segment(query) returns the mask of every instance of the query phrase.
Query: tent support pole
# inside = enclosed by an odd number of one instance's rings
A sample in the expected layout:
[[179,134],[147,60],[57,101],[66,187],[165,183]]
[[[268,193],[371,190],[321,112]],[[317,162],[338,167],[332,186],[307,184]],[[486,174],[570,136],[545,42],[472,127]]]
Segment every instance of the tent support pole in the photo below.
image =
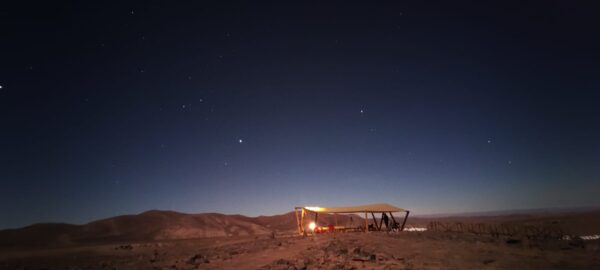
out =
[[298,214],[298,210],[296,207],[294,210],[297,223],[298,230],[299,234],[302,234],[301,226],[300,221]]
[[392,213],[393,212],[389,212],[390,215],[393,221],[393,226],[391,228],[393,229],[396,224],[398,224],[395,219],[395,218]]
[[395,225],[397,223],[392,213],[393,212],[389,212],[390,215]]
[[373,212],[371,212],[373,220],[374,225],[379,232],[380,228],[377,223],[375,216]]
[[305,209],[303,208],[302,207],[301,216],[301,224],[302,234],[305,235],[306,235],[304,224]]
[[408,217],[410,212],[410,210],[409,212],[407,209],[406,214],[404,218],[404,222],[403,220],[402,226],[400,230],[401,231],[403,231]]
[[369,232],[368,231],[368,216],[366,211],[365,213],[365,233]]

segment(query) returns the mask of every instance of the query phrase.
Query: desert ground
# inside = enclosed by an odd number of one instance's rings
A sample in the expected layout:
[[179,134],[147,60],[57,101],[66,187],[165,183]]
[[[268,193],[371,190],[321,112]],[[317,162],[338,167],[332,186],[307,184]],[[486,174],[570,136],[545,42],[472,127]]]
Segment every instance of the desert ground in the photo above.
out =
[[[94,235],[104,232],[104,237],[93,239],[82,232],[92,229],[69,227],[67,232],[48,225],[0,232],[0,236],[5,236],[0,249],[0,269],[600,269],[600,239],[584,240],[575,236],[558,239],[551,237],[534,237],[522,235],[496,235],[463,231],[442,230],[391,232],[364,232],[328,233],[300,236],[286,225],[291,215],[287,214],[275,217],[250,218],[241,216],[216,215],[221,223],[250,226],[254,231],[246,227],[227,227],[225,235],[216,232],[216,227],[207,232],[208,224],[201,232],[182,227],[181,220],[173,220],[176,230],[167,224],[159,225],[174,234],[168,236],[164,230],[152,233],[140,229],[144,238],[152,234],[152,239],[137,239],[132,231],[122,233],[124,225],[118,218],[109,220],[113,231],[95,228]],[[492,224],[515,224],[544,223],[563,226],[565,231],[590,233],[597,229],[598,212],[589,213],[531,216],[437,218],[437,222],[448,224],[474,222]],[[157,222],[154,217],[164,215],[173,218],[178,215],[171,213],[152,212],[125,218]],[[409,228],[431,224],[433,219],[416,218],[409,224]],[[178,236],[185,238],[184,232],[196,236],[189,239],[164,239]],[[44,242],[33,241],[42,231],[45,236]],[[33,243],[14,243],[20,239],[24,239]],[[184,221],[190,223],[189,217],[181,214]],[[208,232],[208,236],[195,237]],[[266,227],[278,228],[270,231]],[[114,228],[119,228],[120,234]]]

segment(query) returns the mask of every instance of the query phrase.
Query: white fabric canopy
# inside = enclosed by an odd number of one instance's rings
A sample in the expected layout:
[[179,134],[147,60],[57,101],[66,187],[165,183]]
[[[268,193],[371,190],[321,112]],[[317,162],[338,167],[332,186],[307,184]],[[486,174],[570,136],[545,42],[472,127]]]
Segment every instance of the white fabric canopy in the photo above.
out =
[[310,212],[323,213],[353,213],[376,212],[403,212],[407,210],[393,206],[389,204],[383,203],[378,204],[374,204],[354,206],[344,207],[326,207],[310,206],[300,207]]

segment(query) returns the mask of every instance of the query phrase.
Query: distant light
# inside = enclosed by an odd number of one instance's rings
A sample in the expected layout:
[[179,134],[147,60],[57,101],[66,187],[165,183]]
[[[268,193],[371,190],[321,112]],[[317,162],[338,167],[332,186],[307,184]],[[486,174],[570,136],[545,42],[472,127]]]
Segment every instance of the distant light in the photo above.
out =
[[582,236],[578,237],[581,238],[583,240],[596,240],[600,239],[600,235],[592,235],[588,236]]
[[311,222],[309,225],[309,229],[314,231],[316,227],[317,226],[315,222]]
[[420,232],[427,231],[427,228],[421,227],[407,227],[409,228],[405,228],[404,231],[415,232]]
[[239,139],[238,141],[240,144],[243,143],[243,139]]

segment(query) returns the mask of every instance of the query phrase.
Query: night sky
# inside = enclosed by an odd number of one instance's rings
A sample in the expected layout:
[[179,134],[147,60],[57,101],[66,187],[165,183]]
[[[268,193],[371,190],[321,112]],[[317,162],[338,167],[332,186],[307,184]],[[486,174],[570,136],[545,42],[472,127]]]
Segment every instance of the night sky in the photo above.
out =
[[478,3],[409,1],[351,3],[347,1],[204,2],[156,1],[61,4],[49,1],[41,5],[30,1],[20,6],[2,6],[0,15],[0,228],[18,227],[38,222],[84,223],[95,219],[159,209],[196,213],[206,212],[237,213],[251,216],[281,214],[299,205],[334,206],[386,202],[424,214],[508,209],[600,206],[600,18],[597,5],[562,1]]

